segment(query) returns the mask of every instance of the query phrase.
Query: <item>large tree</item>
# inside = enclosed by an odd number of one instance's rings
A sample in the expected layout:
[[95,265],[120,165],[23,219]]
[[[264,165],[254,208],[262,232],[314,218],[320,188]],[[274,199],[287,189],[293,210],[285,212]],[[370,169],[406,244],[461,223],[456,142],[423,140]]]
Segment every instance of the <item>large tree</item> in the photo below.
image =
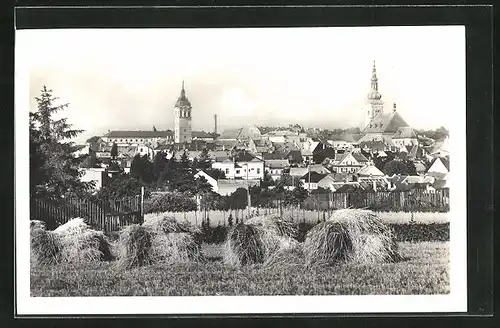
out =
[[133,159],[131,165],[130,172],[131,176],[139,180],[143,183],[147,184],[151,184],[154,180],[154,165],[149,159],[147,155],[140,156],[138,153]]
[[110,154],[112,159],[115,160],[118,155],[118,148],[116,143],[114,142],[113,142]]
[[56,114],[67,108],[70,104],[56,104],[58,99],[52,95],[52,91],[44,85],[41,90],[41,95],[35,98],[37,105],[37,111],[29,113],[30,155],[30,197],[41,197],[53,199],[58,199],[67,195],[85,193],[93,184],[80,181],[81,173],[79,169],[84,159],[73,155],[77,149],[72,139],[84,131],[75,129],[67,122],[67,118],[56,118]]
[[407,166],[403,161],[393,160],[388,162],[387,162],[384,166],[382,170],[387,176],[391,176],[395,174],[407,175],[408,174],[408,170]]
[[165,153],[161,152],[158,152],[155,156],[153,166],[153,173],[158,185],[158,186],[162,185],[164,178],[162,175],[163,170],[164,171],[168,161],[166,158]]
[[204,148],[201,152],[197,159],[196,163],[196,167],[197,169],[206,170],[210,168],[211,168],[211,159],[209,155],[209,152],[207,148]]

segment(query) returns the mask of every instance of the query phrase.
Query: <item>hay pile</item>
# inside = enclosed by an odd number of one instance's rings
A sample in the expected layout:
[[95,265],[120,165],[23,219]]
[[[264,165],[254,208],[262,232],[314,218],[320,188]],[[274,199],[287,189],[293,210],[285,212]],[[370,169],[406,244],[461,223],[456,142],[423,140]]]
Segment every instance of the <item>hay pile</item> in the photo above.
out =
[[195,262],[203,260],[201,252],[201,240],[197,238],[200,233],[199,229],[191,226],[188,222],[178,222],[173,218],[168,217],[161,215],[150,215],[145,218],[143,225],[132,225],[125,228],[121,231],[118,246],[118,260],[117,265],[122,268],[129,268],[157,263],[168,264],[176,263]]
[[118,267],[127,269],[139,266],[148,265],[153,262],[150,256],[151,242],[151,237],[150,235],[143,226],[137,224],[133,224],[123,228],[120,234],[117,248],[118,258],[117,265]]
[[37,265],[46,265],[55,264],[60,261],[60,256],[61,244],[57,235],[50,231],[47,231],[44,222],[34,220],[30,222],[30,255],[31,263]]
[[334,212],[328,221],[319,224],[309,231],[304,242],[304,253],[307,266],[324,265],[333,265],[340,262],[352,261],[362,263],[379,263],[396,261],[400,259],[397,249],[397,245],[391,230],[376,214],[369,210],[355,209],[345,209]]
[[223,261],[227,264],[238,266],[263,263],[270,259],[272,255],[282,250],[294,247],[299,243],[292,238],[296,235],[296,229],[292,222],[273,216],[263,216],[261,217],[255,217],[250,219],[244,223],[237,224],[229,230],[223,246]]
[[80,218],[75,218],[60,226],[53,231],[48,231],[43,223],[39,221],[32,221],[30,224],[31,246],[31,257],[34,263],[39,264],[45,264],[66,263],[79,264],[112,259],[111,246],[107,238],[102,231],[95,231]]
[[63,262],[74,263],[85,263],[105,260],[111,260],[113,257],[111,251],[111,245],[108,239],[103,232],[94,230],[80,218],[75,218],[60,226],[52,232],[59,236],[62,245],[61,254],[61,259]]
[[276,270],[282,269],[285,267],[299,267],[304,266],[304,254],[302,244],[298,243],[293,246],[280,249],[274,253],[269,256],[263,264],[265,269]]

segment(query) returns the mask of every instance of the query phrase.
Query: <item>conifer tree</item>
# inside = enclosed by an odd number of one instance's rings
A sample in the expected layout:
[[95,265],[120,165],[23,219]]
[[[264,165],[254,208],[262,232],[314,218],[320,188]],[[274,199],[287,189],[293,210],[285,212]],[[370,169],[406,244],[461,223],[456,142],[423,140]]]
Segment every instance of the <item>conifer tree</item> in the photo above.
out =
[[54,118],[56,114],[67,108],[69,104],[56,105],[58,98],[52,95],[53,91],[44,86],[41,90],[41,95],[35,98],[37,105],[37,111],[29,113],[30,155],[30,197],[42,197],[52,199],[58,199],[67,195],[85,193],[91,188],[93,184],[80,181],[81,172],[78,170],[85,158],[73,156],[76,150],[75,143],[71,140],[84,131],[75,129],[67,122],[67,118]]

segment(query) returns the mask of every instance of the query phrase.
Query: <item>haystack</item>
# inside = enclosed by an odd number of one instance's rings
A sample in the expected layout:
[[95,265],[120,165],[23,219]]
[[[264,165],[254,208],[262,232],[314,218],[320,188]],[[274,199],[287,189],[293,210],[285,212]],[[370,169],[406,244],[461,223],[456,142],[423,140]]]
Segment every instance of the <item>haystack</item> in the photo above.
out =
[[188,221],[180,222],[175,219],[176,218],[165,216],[167,215],[154,213],[145,215],[143,226],[152,231],[162,231],[165,233],[177,232],[186,233],[193,233],[193,234],[201,232],[199,228],[192,225]]
[[150,255],[151,251],[151,237],[144,227],[136,224],[135,224],[124,227],[120,233],[117,249],[117,253],[118,257],[117,266],[124,269],[127,269],[139,266],[147,265],[153,263],[153,261]]
[[106,260],[110,260],[114,257],[111,252],[111,245],[105,234],[101,231],[94,230],[80,218],[75,218],[60,226],[52,232],[57,235],[61,243],[61,261],[71,263],[85,263]]
[[57,235],[52,232],[45,229],[45,224],[41,221],[34,221],[30,221],[30,255],[31,263],[35,265],[48,265],[58,263],[61,257],[60,252],[62,247],[60,239]]
[[93,230],[85,223],[83,219],[77,218],[69,221],[65,224],[60,226],[53,231],[46,230],[45,224],[40,221],[30,221],[31,248],[31,258],[34,264],[53,264],[62,262],[75,264],[92,262],[102,260],[110,260],[112,257],[110,244],[103,232]]
[[351,238],[345,224],[327,221],[318,224],[309,231],[304,242],[303,248],[307,267],[308,266],[325,266],[337,264],[337,263],[347,261],[350,257],[353,251]]
[[307,265],[333,265],[340,262],[353,261],[361,263],[379,263],[395,261],[400,258],[397,249],[397,245],[391,230],[376,214],[369,210],[355,209],[346,209],[335,211],[328,221],[316,225],[307,235],[304,244],[304,252]]
[[283,249],[294,247],[298,242],[292,238],[297,232],[290,221],[283,220],[278,217],[267,216],[255,217],[234,226],[229,230],[223,248],[223,258],[225,263],[236,266],[263,263],[275,253]]
[[153,234],[150,257],[154,263],[163,263],[167,264],[178,263],[196,262],[202,260],[202,255],[200,246],[195,239],[190,233],[180,232],[171,232],[173,233],[159,234]]
[[168,217],[161,214],[155,214],[146,216],[143,226],[135,225],[129,226],[122,230],[118,244],[119,260],[117,264],[123,268],[128,268],[156,263],[168,264],[185,262],[198,261],[202,261],[200,231],[186,222],[178,222],[173,218]]
[[304,266],[304,254],[302,245],[299,243],[293,246],[280,249],[271,255],[267,258],[263,265],[265,269],[276,270],[282,269],[285,267],[299,267]]

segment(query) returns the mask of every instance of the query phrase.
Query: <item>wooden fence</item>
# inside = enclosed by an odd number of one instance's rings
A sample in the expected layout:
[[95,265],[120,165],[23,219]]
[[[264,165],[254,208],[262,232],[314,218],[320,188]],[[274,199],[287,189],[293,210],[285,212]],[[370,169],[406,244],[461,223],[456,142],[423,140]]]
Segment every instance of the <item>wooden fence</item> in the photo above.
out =
[[[255,215],[267,215],[271,214],[290,219],[295,222],[320,222],[331,216],[333,210],[348,208],[368,208],[378,212],[398,212],[400,216],[405,216],[410,220],[410,212],[426,212],[431,215],[436,212],[444,212],[435,214],[439,217],[449,211],[449,189],[442,189],[432,193],[418,190],[399,192],[391,192],[351,193],[316,194],[310,195],[306,201],[299,207],[287,206],[281,206],[279,200],[274,202],[274,207],[265,207],[253,206],[250,211],[241,208],[225,210],[216,210],[162,213],[162,215],[173,217],[179,221],[187,221],[198,226],[207,221],[208,217],[211,226],[224,226],[229,224],[230,215],[234,224]],[[399,212],[407,212],[406,216]]]
[[122,227],[134,223],[142,223],[141,206],[141,200],[140,196],[136,196],[119,199],[110,199],[102,200],[88,199],[70,198],[54,201],[43,199],[31,199],[30,204],[30,219],[45,221],[49,229],[56,228],[59,224],[63,224],[74,218],[78,217],[83,218],[95,229],[107,232],[117,231]]
[[416,189],[408,191],[384,192],[364,192],[342,193],[318,194],[310,195],[302,205],[303,208],[313,210],[321,210],[323,211],[332,209],[353,208],[369,208],[374,210],[393,211],[403,211],[407,212],[414,211],[429,211],[444,212],[449,211],[449,188],[429,192],[423,189]]

